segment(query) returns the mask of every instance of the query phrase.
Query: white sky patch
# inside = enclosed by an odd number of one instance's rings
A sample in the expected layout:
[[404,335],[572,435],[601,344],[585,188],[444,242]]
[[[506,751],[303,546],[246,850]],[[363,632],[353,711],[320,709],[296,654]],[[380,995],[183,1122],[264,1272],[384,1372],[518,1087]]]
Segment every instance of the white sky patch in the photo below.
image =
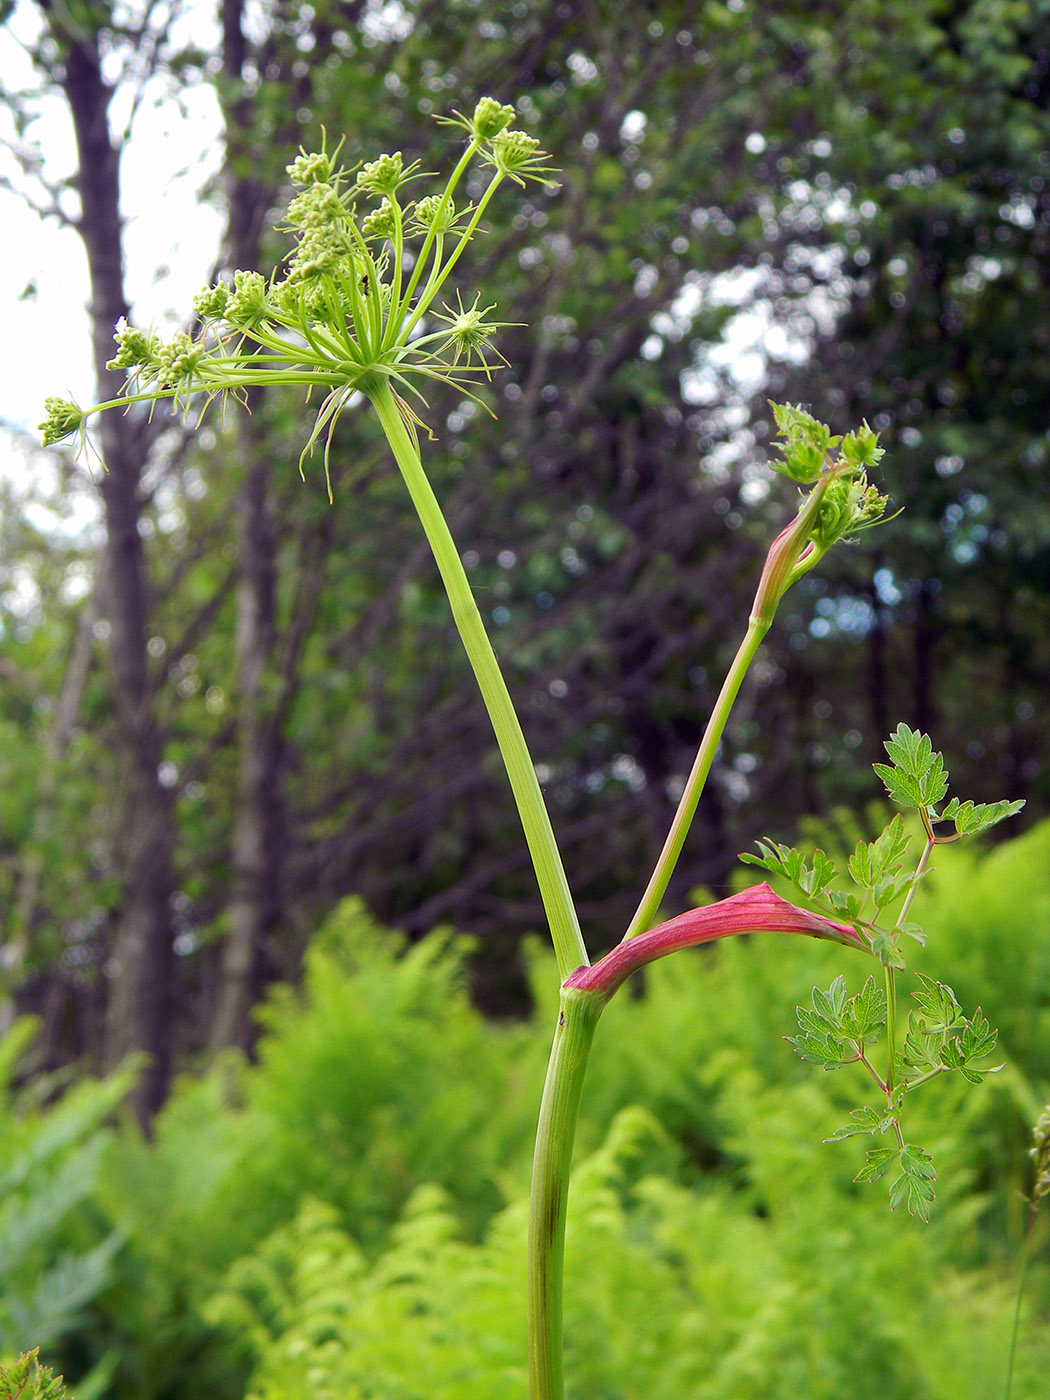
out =
[[[162,78],[149,82],[122,161],[122,208],[126,221],[126,280],[135,323],[171,332],[180,324],[194,293],[209,279],[224,223],[221,212],[203,201],[202,191],[221,161],[221,119],[213,88],[206,82],[181,90],[175,103]],[[76,230],[37,214],[15,193],[0,189],[0,225],[4,230],[5,255],[0,283],[0,304],[9,343],[18,348],[7,360],[0,388],[0,423],[35,436],[46,396],[54,394],[87,403],[95,397],[87,303],[89,295],[86,258]],[[68,175],[76,163],[70,115],[60,94],[45,94],[37,104],[39,115],[27,134],[44,149],[43,177],[53,183]],[[35,8],[20,3],[0,36],[0,65],[8,87],[35,86],[33,71],[18,41],[29,42],[40,24]],[[175,39],[193,37],[195,43],[212,46],[215,17],[209,7],[192,3],[181,17]],[[16,186],[30,188],[11,157],[0,151],[0,169]],[[7,474],[26,464],[13,461],[18,439],[7,434],[9,448],[0,454],[0,470]],[[112,107],[116,121],[127,119],[128,100],[119,92]],[[70,195],[62,207],[74,215],[77,201]],[[3,135],[11,137],[11,122],[3,119]]]

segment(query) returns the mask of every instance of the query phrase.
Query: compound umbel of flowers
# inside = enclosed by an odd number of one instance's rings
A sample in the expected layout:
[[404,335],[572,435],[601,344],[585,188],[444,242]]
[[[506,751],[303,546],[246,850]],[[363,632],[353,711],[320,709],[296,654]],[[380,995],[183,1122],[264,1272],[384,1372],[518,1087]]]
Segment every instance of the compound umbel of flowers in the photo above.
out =
[[[255,271],[236,270],[231,280],[203,290],[194,301],[197,334],[181,332],[168,342],[122,322],[116,327],[116,354],[107,367],[127,373],[121,396],[85,410],[66,400],[49,397],[42,429],[45,446],[71,438],[84,442],[88,418],[106,409],[167,400],[181,408],[194,399],[242,395],[250,387],[293,385],[324,392],[301,463],[324,434],[326,479],[331,435],[342,410],[358,392],[372,399],[380,386],[388,387],[411,435],[420,421],[408,399],[424,402],[420,382],[439,381],[466,393],[500,361],[488,343],[502,324],[488,319],[492,306],[481,307],[481,297],[438,310],[433,305],[503,181],[553,183],[537,138],[512,127],[514,108],[485,96],[469,118],[457,113],[444,121],[467,132],[467,145],[443,189],[409,199],[410,188],[425,180],[416,161],[405,166],[401,153],[383,154],[348,172],[338,166],[339,151],[302,152],[286,169],[294,189],[282,227],[292,235],[292,247],[281,273],[267,279]],[[491,169],[491,180],[477,203],[458,208],[454,196],[467,168],[475,158]]]

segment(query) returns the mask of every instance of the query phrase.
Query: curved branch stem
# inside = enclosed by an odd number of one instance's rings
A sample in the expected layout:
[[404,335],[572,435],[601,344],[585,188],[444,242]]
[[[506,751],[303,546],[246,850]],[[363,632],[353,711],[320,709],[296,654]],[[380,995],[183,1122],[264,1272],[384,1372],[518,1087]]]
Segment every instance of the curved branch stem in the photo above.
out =
[[461,559],[387,379],[377,377],[365,390],[376,411],[393,452],[434,555],[451,606],[454,619],[487,708],[508,775],[538,881],[562,979],[589,962],[558,848],[523,732],[472,593]]
[[714,706],[663,847],[640,903],[624,937],[624,941],[632,940],[650,928],[680,855],[731,711],[743,680],[770,625],[764,618],[752,617]]

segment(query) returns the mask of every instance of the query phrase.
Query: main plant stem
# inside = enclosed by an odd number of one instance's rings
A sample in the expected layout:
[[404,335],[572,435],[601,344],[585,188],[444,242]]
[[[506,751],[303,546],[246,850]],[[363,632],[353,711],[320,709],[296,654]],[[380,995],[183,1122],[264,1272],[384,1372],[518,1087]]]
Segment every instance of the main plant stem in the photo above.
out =
[[584,1076],[596,1025],[607,998],[603,993],[564,988],[541,1103],[534,1156],[529,1219],[527,1304],[530,1400],[563,1400],[563,1261],[568,1185]]
[[561,858],[524,736],[472,593],[460,555],[420,461],[419,454],[386,378],[377,375],[365,390],[374,407],[401,472],[436,561],[452,609],[453,617],[479,686],[503,758],[538,881],[562,980],[589,963]]

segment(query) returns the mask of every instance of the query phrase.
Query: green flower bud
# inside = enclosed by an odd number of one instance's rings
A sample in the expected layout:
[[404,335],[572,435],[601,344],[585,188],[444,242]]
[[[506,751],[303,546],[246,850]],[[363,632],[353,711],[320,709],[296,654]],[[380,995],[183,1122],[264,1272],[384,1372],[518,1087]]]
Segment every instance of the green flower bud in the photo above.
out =
[[188,385],[205,354],[205,348],[201,342],[195,342],[186,332],[178,332],[171,342],[161,347],[156,358],[156,382],[160,388],[176,388],[180,385]]
[[204,289],[195,296],[193,303],[193,309],[196,316],[203,321],[218,320],[223,317],[230,295],[228,285],[218,282],[215,286]]
[[536,138],[522,131],[507,129],[497,133],[492,142],[493,152],[498,162],[502,163],[507,169],[513,169],[522,163],[531,159],[539,148],[539,142]]
[[114,338],[118,348],[116,356],[107,363],[106,368],[110,370],[129,369],[146,366],[152,363],[157,353],[160,343],[156,335],[148,335],[128,325],[126,319],[122,317],[117,323]]
[[224,315],[229,324],[237,329],[249,330],[266,318],[268,313],[266,280],[258,272],[237,270],[234,274],[234,291],[225,308]]
[[366,239],[393,239],[396,233],[397,225],[397,218],[394,207],[388,198],[384,198],[379,208],[372,211],[364,217],[361,227],[363,235]]
[[341,244],[337,245],[331,240],[319,236],[304,238],[301,242],[289,264],[289,280],[296,281],[315,279],[334,270],[344,255],[344,251]]
[[847,533],[852,516],[852,482],[840,476],[829,483],[820,505],[819,511],[812,533],[812,538],[823,548],[827,548]]
[[517,183],[523,185],[526,179],[533,179],[542,184],[549,186],[556,183],[544,177],[552,168],[543,163],[547,157],[545,152],[540,149],[538,140],[523,131],[512,129],[503,129],[494,136],[484,158],[497,169],[499,173],[512,179]]
[[423,232],[427,231],[433,226],[438,233],[446,232],[454,225],[456,218],[456,209],[453,200],[449,197],[435,194],[423,197],[415,205],[412,212],[412,225]]
[[331,160],[325,152],[308,153],[301,149],[298,157],[286,167],[286,171],[293,183],[303,187],[313,184],[329,184],[332,178],[332,169]]
[[875,523],[884,513],[888,499],[868,483],[866,477],[862,474],[858,477],[840,476],[829,483],[820,504],[818,515],[811,537],[823,550],[851,534]]
[[[866,484],[866,478],[862,476],[859,484],[862,488],[862,493],[857,501],[855,529],[863,528],[880,520],[884,513],[888,502],[888,496],[879,492],[876,487]],[[879,456],[883,455],[880,449]]]
[[332,186],[312,185],[291,202],[288,212],[289,223],[299,231],[299,242],[289,262],[289,276],[293,278],[314,277],[331,272],[350,252],[345,224],[349,217],[342,201]]
[[288,224],[294,229],[307,231],[338,224],[344,216],[345,210],[334,188],[326,184],[312,184],[290,202],[287,212]]
[[484,141],[490,141],[510,125],[517,114],[512,106],[501,104],[495,99],[485,96],[478,101],[469,127],[477,138]]
[[84,412],[74,403],[57,397],[47,397],[44,404],[46,417],[38,426],[42,433],[42,443],[46,446],[62,441],[76,433],[81,428],[84,418]]
[[402,156],[400,152],[396,152],[391,155],[385,154],[372,161],[365,163],[356,176],[356,185],[360,188],[378,195],[394,195],[407,174],[402,170]]

